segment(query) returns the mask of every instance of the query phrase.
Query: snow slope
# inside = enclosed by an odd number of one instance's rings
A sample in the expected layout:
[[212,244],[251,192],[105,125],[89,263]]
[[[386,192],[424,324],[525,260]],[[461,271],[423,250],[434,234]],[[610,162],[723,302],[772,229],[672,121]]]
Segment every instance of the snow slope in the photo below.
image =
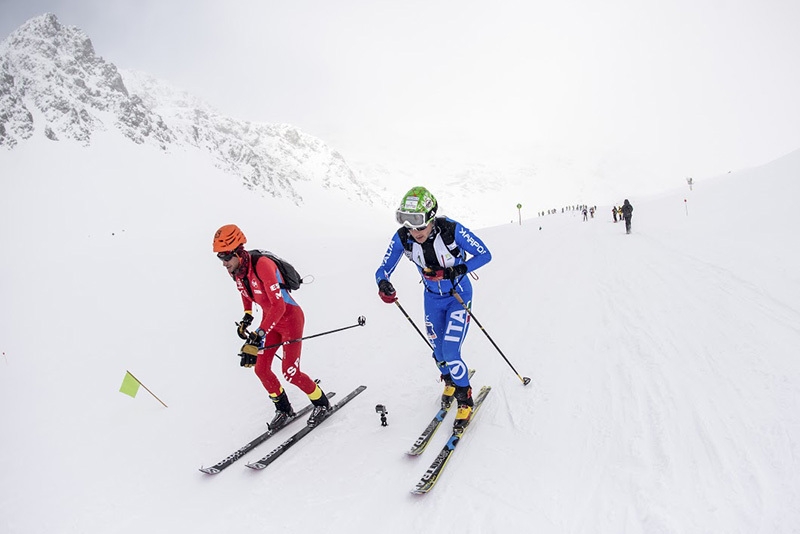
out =
[[[534,380],[526,388],[474,324],[464,346],[465,360],[478,371],[472,384],[495,387],[436,489],[422,498],[408,493],[445,440],[444,432],[421,458],[403,455],[435,410],[441,386],[425,345],[398,310],[377,299],[373,276],[393,229],[392,214],[349,205],[300,208],[242,190],[234,180],[189,158],[102,138],[86,149],[36,140],[0,154],[0,303],[0,429],[0,455],[5,461],[0,488],[0,531],[8,534],[295,532],[533,532],[574,533],[797,532],[800,527],[800,361],[800,257],[793,201],[799,194],[800,151],[762,167],[696,183],[694,191],[674,191],[652,199],[629,198],[635,209],[631,236],[611,220],[605,205],[589,223],[571,212],[478,231],[495,256],[475,284],[474,313],[517,370]],[[306,311],[308,334],[354,324],[359,314],[368,317],[366,326],[305,342],[302,366],[340,396],[362,383],[369,389],[269,468],[259,473],[243,467],[278,443],[276,437],[218,476],[204,476],[196,468],[215,463],[262,431],[273,410],[252,371],[239,368],[234,324],[243,311],[233,286],[211,251],[212,232],[230,221],[241,225],[253,246],[273,249],[315,280],[295,295]],[[404,261],[393,278],[403,305],[421,325],[421,292],[411,265]],[[142,389],[135,400],[117,391],[127,368],[170,406],[166,409]],[[381,427],[374,406],[387,405],[389,426]],[[296,407],[305,403],[298,389],[287,390]]]

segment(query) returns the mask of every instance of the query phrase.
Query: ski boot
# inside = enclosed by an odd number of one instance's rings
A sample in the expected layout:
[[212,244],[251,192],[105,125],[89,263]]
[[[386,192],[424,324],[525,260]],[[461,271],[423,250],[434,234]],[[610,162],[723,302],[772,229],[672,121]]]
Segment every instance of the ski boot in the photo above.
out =
[[445,410],[449,409],[453,401],[456,388],[454,383],[450,374],[442,374],[441,379],[445,384],[445,385],[441,400],[441,408]]
[[275,406],[276,410],[274,418],[267,425],[270,430],[277,430],[286,424],[295,414],[292,408],[285,391],[283,389],[278,396],[270,396],[271,399]]
[[454,396],[458,404],[458,408],[453,428],[453,432],[458,434],[462,433],[471,419],[473,408],[472,390],[470,386],[457,386],[455,390]]
[[317,425],[323,421],[327,416],[331,407],[328,399],[324,392],[317,386],[315,393],[319,392],[320,396],[315,399],[311,399],[311,401],[314,406],[312,412],[307,421],[307,425],[312,427]]

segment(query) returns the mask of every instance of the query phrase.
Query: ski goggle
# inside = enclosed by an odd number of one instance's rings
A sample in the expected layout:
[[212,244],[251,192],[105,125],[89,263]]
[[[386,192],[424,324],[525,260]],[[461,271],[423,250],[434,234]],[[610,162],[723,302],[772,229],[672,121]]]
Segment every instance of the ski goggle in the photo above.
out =
[[226,252],[220,252],[216,255],[221,261],[225,262],[229,261],[236,255],[235,251],[230,251]]
[[426,220],[426,213],[418,212],[411,213],[398,210],[396,213],[396,219],[398,223],[407,228],[417,230],[423,230],[427,225],[430,220]]

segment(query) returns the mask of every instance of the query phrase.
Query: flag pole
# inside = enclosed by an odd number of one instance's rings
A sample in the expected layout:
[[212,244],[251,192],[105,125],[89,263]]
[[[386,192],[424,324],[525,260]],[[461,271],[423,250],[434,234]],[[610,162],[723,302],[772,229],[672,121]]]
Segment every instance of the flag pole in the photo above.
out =
[[168,406],[159,398],[131,373],[129,372],[131,371],[126,370],[127,373],[138,383],[166,408],[168,408]]

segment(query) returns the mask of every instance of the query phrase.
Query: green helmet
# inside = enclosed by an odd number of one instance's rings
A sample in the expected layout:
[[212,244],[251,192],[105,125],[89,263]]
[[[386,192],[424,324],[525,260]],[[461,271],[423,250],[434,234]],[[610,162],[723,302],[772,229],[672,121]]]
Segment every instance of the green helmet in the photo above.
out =
[[411,189],[404,196],[396,213],[396,219],[398,223],[408,228],[423,228],[435,218],[438,208],[438,204],[435,198],[426,188],[418,186]]

